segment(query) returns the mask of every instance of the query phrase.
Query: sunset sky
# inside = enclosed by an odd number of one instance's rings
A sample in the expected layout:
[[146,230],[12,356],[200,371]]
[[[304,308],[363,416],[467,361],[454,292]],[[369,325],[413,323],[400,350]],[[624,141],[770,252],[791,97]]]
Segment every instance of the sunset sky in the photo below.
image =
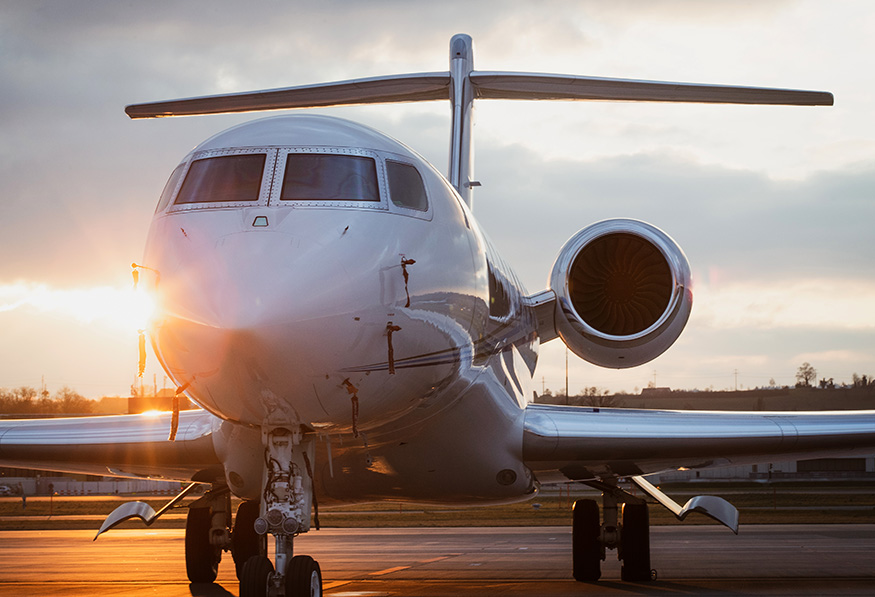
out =
[[[601,370],[570,355],[570,392],[589,386],[629,392],[649,384],[700,389],[792,384],[798,366],[809,361],[822,377],[849,382],[853,373],[875,374],[875,17],[873,2],[633,0],[605,2],[403,2],[398,0],[302,2],[80,2],[35,0],[0,5],[0,387],[71,387],[86,396],[127,395],[137,369],[137,307],[132,304],[130,264],[141,257],[148,225],[160,192],[173,167],[195,144],[228,127],[260,116],[250,114],[130,121],[122,109],[131,103],[400,73],[447,70],[449,37],[467,32],[475,42],[475,68],[825,90],[835,93],[835,107],[799,107],[483,101],[477,104],[475,215],[532,293],[542,290],[559,247],[580,228],[607,217],[637,217],[665,229],[684,249],[693,267],[695,304],[687,330],[667,353],[647,365],[624,371]],[[317,110],[362,122],[402,140],[445,172],[449,137],[448,102]],[[564,388],[565,348],[557,341],[544,345],[536,382],[554,390]],[[150,353],[145,378],[163,385],[163,373]]]

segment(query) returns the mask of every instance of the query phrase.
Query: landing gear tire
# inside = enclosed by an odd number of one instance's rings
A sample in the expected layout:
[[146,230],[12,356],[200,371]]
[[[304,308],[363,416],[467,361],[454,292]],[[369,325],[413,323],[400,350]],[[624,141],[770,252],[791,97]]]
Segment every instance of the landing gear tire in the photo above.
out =
[[274,567],[270,560],[264,555],[254,555],[249,558],[242,567],[239,586],[240,590],[240,597],[266,597],[268,593],[268,585],[274,572]]
[[578,500],[573,504],[572,543],[573,577],[580,582],[594,582],[600,579],[600,562],[602,558],[600,539],[599,507],[595,500]]
[[649,516],[646,504],[627,504],[623,508],[623,521],[621,538],[620,553],[623,562],[621,570],[621,580],[631,582],[649,582],[651,578],[649,534]]
[[261,555],[266,555],[266,536],[259,536],[254,529],[254,523],[259,514],[259,501],[242,501],[238,507],[231,536],[231,550],[238,580],[242,580],[243,569],[246,563],[252,556]]
[[285,580],[285,597],[322,597],[322,579],[320,567],[316,561],[310,556],[294,556],[288,565]]
[[186,522],[185,543],[185,556],[187,576],[191,583],[211,583],[216,580],[219,562],[221,558],[221,550],[210,543],[210,534],[212,514],[210,508],[191,508],[188,513]]

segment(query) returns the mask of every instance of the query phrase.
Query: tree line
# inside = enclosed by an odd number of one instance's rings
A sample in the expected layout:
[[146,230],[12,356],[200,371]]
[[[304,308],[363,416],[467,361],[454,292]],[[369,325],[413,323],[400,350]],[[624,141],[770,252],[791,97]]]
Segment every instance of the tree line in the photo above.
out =
[[[555,393],[548,388],[537,398],[538,402],[566,405],[600,407],[617,406],[619,397],[626,396],[626,392],[613,393],[607,389],[593,386],[582,388],[578,394],[566,396],[565,392],[561,390]],[[817,379],[817,371],[810,363],[805,362],[797,370],[795,388],[835,389],[840,388],[864,388],[875,389],[875,376],[853,373],[851,383],[837,382],[832,378]],[[751,389],[775,389],[779,386],[772,377],[767,387]],[[652,381],[647,384],[647,389],[658,389]],[[688,391],[698,392],[698,389],[690,390],[674,389],[674,393]],[[715,391],[712,386],[703,391],[710,392]],[[640,390],[636,387],[632,395],[637,395]],[[790,387],[784,386],[785,390]]]
[[7,414],[86,414],[95,412],[96,401],[86,398],[70,388],[65,386],[50,395],[48,391],[38,391],[31,387],[24,386],[13,389],[0,388],[0,413]]
[[[847,387],[846,384],[835,382],[834,378],[823,378],[817,382],[817,371],[810,363],[805,362],[797,369],[796,378],[796,388],[813,387],[817,387],[821,389],[834,389],[837,387]],[[859,388],[875,387],[875,378],[864,374],[860,375],[856,372],[852,374],[852,382],[850,387]]]

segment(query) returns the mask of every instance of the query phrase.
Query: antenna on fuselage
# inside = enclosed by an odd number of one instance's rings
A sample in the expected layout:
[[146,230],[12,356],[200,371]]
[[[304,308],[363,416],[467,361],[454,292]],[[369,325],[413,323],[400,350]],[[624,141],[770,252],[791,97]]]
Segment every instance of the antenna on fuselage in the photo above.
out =
[[473,43],[470,35],[456,34],[450,41],[450,71],[402,74],[241,93],[227,94],[131,105],[124,110],[132,119],[351,105],[447,100],[451,102],[452,124],[448,178],[470,208],[472,201],[472,189],[481,183],[473,181],[472,116],[474,99],[628,101],[791,105],[833,105],[833,96],[829,92],[636,80],[567,75],[473,70]]

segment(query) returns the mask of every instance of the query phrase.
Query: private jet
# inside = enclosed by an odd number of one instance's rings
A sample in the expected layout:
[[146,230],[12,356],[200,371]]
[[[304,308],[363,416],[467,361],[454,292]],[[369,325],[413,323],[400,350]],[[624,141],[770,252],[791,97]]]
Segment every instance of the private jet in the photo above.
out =
[[[105,475],[170,479],[185,483],[184,491],[159,512],[142,502],[124,503],[105,520],[98,535],[133,517],[150,524],[200,486],[206,493],[188,503],[184,558],[190,582],[213,582],[223,553],[233,557],[242,596],[322,595],[322,574],[317,561],[294,550],[294,537],[318,528],[318,505],[383,501],[480,506],[528,500],[546,485],[581,483],[602,491],[601,503],[586,498],[573,504],[570,567],[577,581],[596,582],[607,550],[617,550],[626,582],[651,580],[648,503],[654,500],[682,520],[695,511],[738,531],[738,511],[722,498],[698,495],[681,507],[645,478],[658,472],[874,452],[875,411],[800,413],[642,410],[534,404],[533,376],[541,343],[558,339],[580,358],[604,368],[641,366],[669,349],[685,327],[692,308],[691,272],[685,253],[667,233],[641,220],[609,219],[585,227],[561,247],[545,289],[530,294],[496,251],[473,214],[472,108],[475,100],[601,100],[831,106],[834,97],[825,92],[474,70],[472,38],[458,34],[450,40],[449,71],[406,74],[132,105],[125,110],[133,119],[365,104],[449,100],[452,114],[449,169],[446,177],[405,144],[357,122],[301,111],[253,120],[214,135],[187,154],[169,177],[152,220],[143,257],[134,267],[141,289],[152,294],[157,308],[147,330],[152,349],[167,375],[200,410],[144,415],[0,422],[0,461],[5,466]],[[274,543],[274,559],[268,558],[268,535]],[[232,513],[231,496],[243,500]]]

